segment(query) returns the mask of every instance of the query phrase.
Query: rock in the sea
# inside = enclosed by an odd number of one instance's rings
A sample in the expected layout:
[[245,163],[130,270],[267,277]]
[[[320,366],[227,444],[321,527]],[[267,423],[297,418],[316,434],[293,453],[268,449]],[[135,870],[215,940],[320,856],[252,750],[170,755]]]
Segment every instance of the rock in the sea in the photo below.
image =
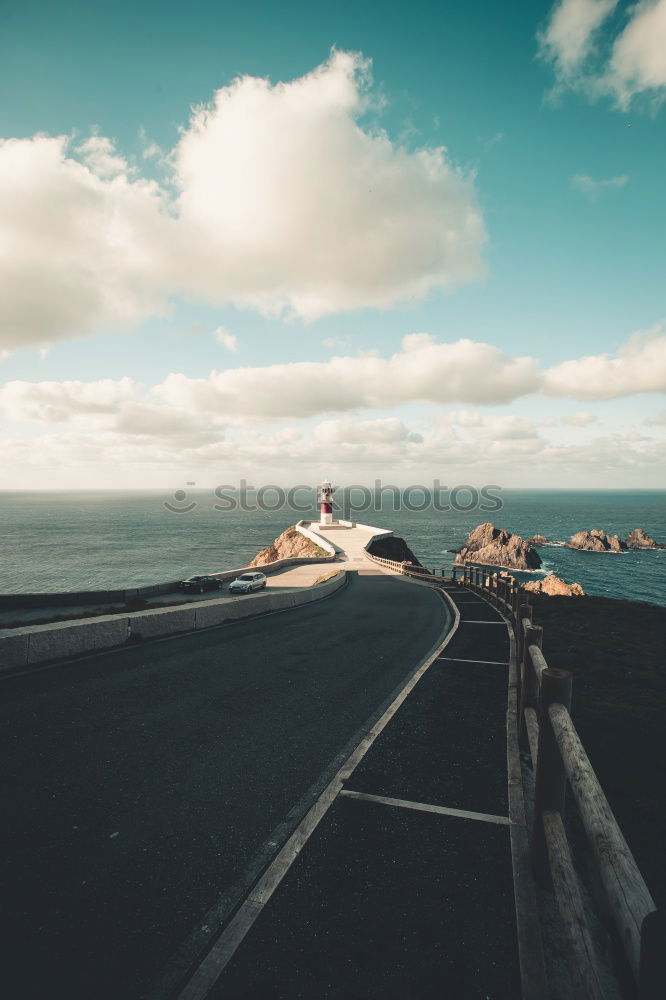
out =
[[597,529],[590,530],[583,530],[572,535],[568,547],[585,551],[602,552],[621,552],[625,550],[627,546],[617,535],[609,536],[603,530]]
[[626,544],[628,548],[637,549],[654,549],[666,547],[662,544],[658,543],[641,528],[637,528],[628,533]]
[[520,536],[495,527],[492,523],[487,522],[478,526],[470,533],[455,560],[456,565],[463,565],[470,562],[488,565],[495,565],[517,570],[525,570],[538,569],[541,565],[541,559],[538,553]]
[[277,537],[272,545],[262,549],[248,565],[249,567],[262,566],[282,558],[305,558],[320,559],[326,557],[330,554],[296,530],[294,525]]
[[395,561],[410,563],[416,566],[422,566],[420,562],[408,546],[403,538],[389,535],[374,539],[367,550],[370,554],[378,557]]
[[545,545],[549,542],[547,538],[541,534],[536,534],[527,540],[527,544],[536,547]]
[[522,586],[524,590],[532,593],[543,594],[550,596],[585,596],[585,591],[579,583],[568,583],[554,574],[551,574],[540,580],[528,582]]

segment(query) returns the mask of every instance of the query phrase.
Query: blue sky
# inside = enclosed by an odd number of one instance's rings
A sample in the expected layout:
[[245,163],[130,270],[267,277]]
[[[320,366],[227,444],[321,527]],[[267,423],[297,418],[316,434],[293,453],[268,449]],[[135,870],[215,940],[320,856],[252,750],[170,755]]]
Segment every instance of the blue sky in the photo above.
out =
[[[664,200],[666,1],[644,0],[635,7],[606,0],[567,0],[554,4],[297,3],[93,5],[81,3],[6,5],[0,54],[0,289],[10,306],[0,313],[0,390],[5,488],[177,485],[193,476],[207,485],[245,474],[286,482],[333,473],[342,480],[447,478],[516,486],[663,486],[666,378]],[[66,136],[57,148],[35,138]],[[256,79],[240,91],[233,82],[238,76]],[[195,126],[191,108],[209,107]],[[320,406],[307,394],[321,383]],[[273,405],[276,392],[292,402]]]

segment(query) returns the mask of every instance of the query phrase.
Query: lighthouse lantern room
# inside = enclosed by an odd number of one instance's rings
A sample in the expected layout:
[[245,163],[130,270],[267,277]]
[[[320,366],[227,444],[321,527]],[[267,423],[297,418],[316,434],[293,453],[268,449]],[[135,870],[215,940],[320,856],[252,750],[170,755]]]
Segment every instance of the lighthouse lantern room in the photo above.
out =
[[320,505],[320,525],[333,525],[333,506],[334,488],[329,480],[325,480],[318,488],[318,501]]

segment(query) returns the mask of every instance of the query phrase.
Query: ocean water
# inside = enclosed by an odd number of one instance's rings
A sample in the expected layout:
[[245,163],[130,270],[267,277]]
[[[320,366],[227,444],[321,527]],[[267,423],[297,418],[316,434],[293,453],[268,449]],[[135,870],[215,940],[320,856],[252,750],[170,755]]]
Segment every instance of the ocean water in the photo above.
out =
[[[193,573],[239,568],[299,517],[316,516],[314,492],[310,512],[214,509],[218,502],[212,491],[190,490],[183,501],[166,491],[5,492],[0,492],[0,594],[117,588],[144,585],[182,578]],[[502,490],[500,510],[443,511],[394,509],[393,497],[387,493],[371,509],[351,515],[356,520],[392,530],[403,537],[425,565],[451,567],[455,556],[447,550],[459,547],[469,531],[484,520],[527,537],[539,532],[554,542],[565,542],[577,529],[600,528],[623,537],[632,529],[640,526],[659,541],[666,541],[666,491],[553,491]],[[518,574],[525,580],[553,571],[567,580],[580,582],[588,593],[666,605],[666,550],[612,554],[584,553],[553,545],[539,549],[544,565],[539,574]],[[306,491],[299,492],[298,499],[304,506],[309,502]],[[178,510],[167,510],[165,502]]]

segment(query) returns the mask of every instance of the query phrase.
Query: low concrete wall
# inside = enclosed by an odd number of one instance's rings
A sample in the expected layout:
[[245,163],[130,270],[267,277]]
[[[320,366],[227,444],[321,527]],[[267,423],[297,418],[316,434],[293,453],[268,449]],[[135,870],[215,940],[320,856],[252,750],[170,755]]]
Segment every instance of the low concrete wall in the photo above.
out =
[[196,604],[184,608],[162,609],[149,610],[131,613],[128,617],[129,623],[129,633],[132,639],[150,639],[190,631],[195,628],[196,616]]
[[[132,599],[152,597],[176,590],[180,581],[170,582],[120,590],[83,591],[54,593],[10,594],[0,595],[0,609],[88,605],[123,604]],[[333,561],[335,557],[335,549],[314,535],[311,539],[327,551],[329,555],[318,558],[285,558],[255,568],[267,575],[271,575],[287,567],[312,563]],[[235,569],[208,574],[222,581],[232,580],[245,571],[248,566]],[[308,537],[312,536],[305,531],[300,531]]]
[[0,631],[0,672],[18,669],[38,663],[58,660],[121,646],[131,639],[143,640],[187,632],[274,611],[300,606],[325,598],[340,589],[346,583],[346,572],[342,569],[336,576],[316,586],[295,589],[293,593],[263,593],[220,602],[212,601],[190,604],[186,607],[158,609],[117,615],[100,616],[82,621],[57,623]]
[[129,623],[127,615],[101,616],[83,621],[58,623],[6,630],[0,636],[0,669],[4,671],[19,668],[46,661],[95,652],[125,643],[129,636]]

